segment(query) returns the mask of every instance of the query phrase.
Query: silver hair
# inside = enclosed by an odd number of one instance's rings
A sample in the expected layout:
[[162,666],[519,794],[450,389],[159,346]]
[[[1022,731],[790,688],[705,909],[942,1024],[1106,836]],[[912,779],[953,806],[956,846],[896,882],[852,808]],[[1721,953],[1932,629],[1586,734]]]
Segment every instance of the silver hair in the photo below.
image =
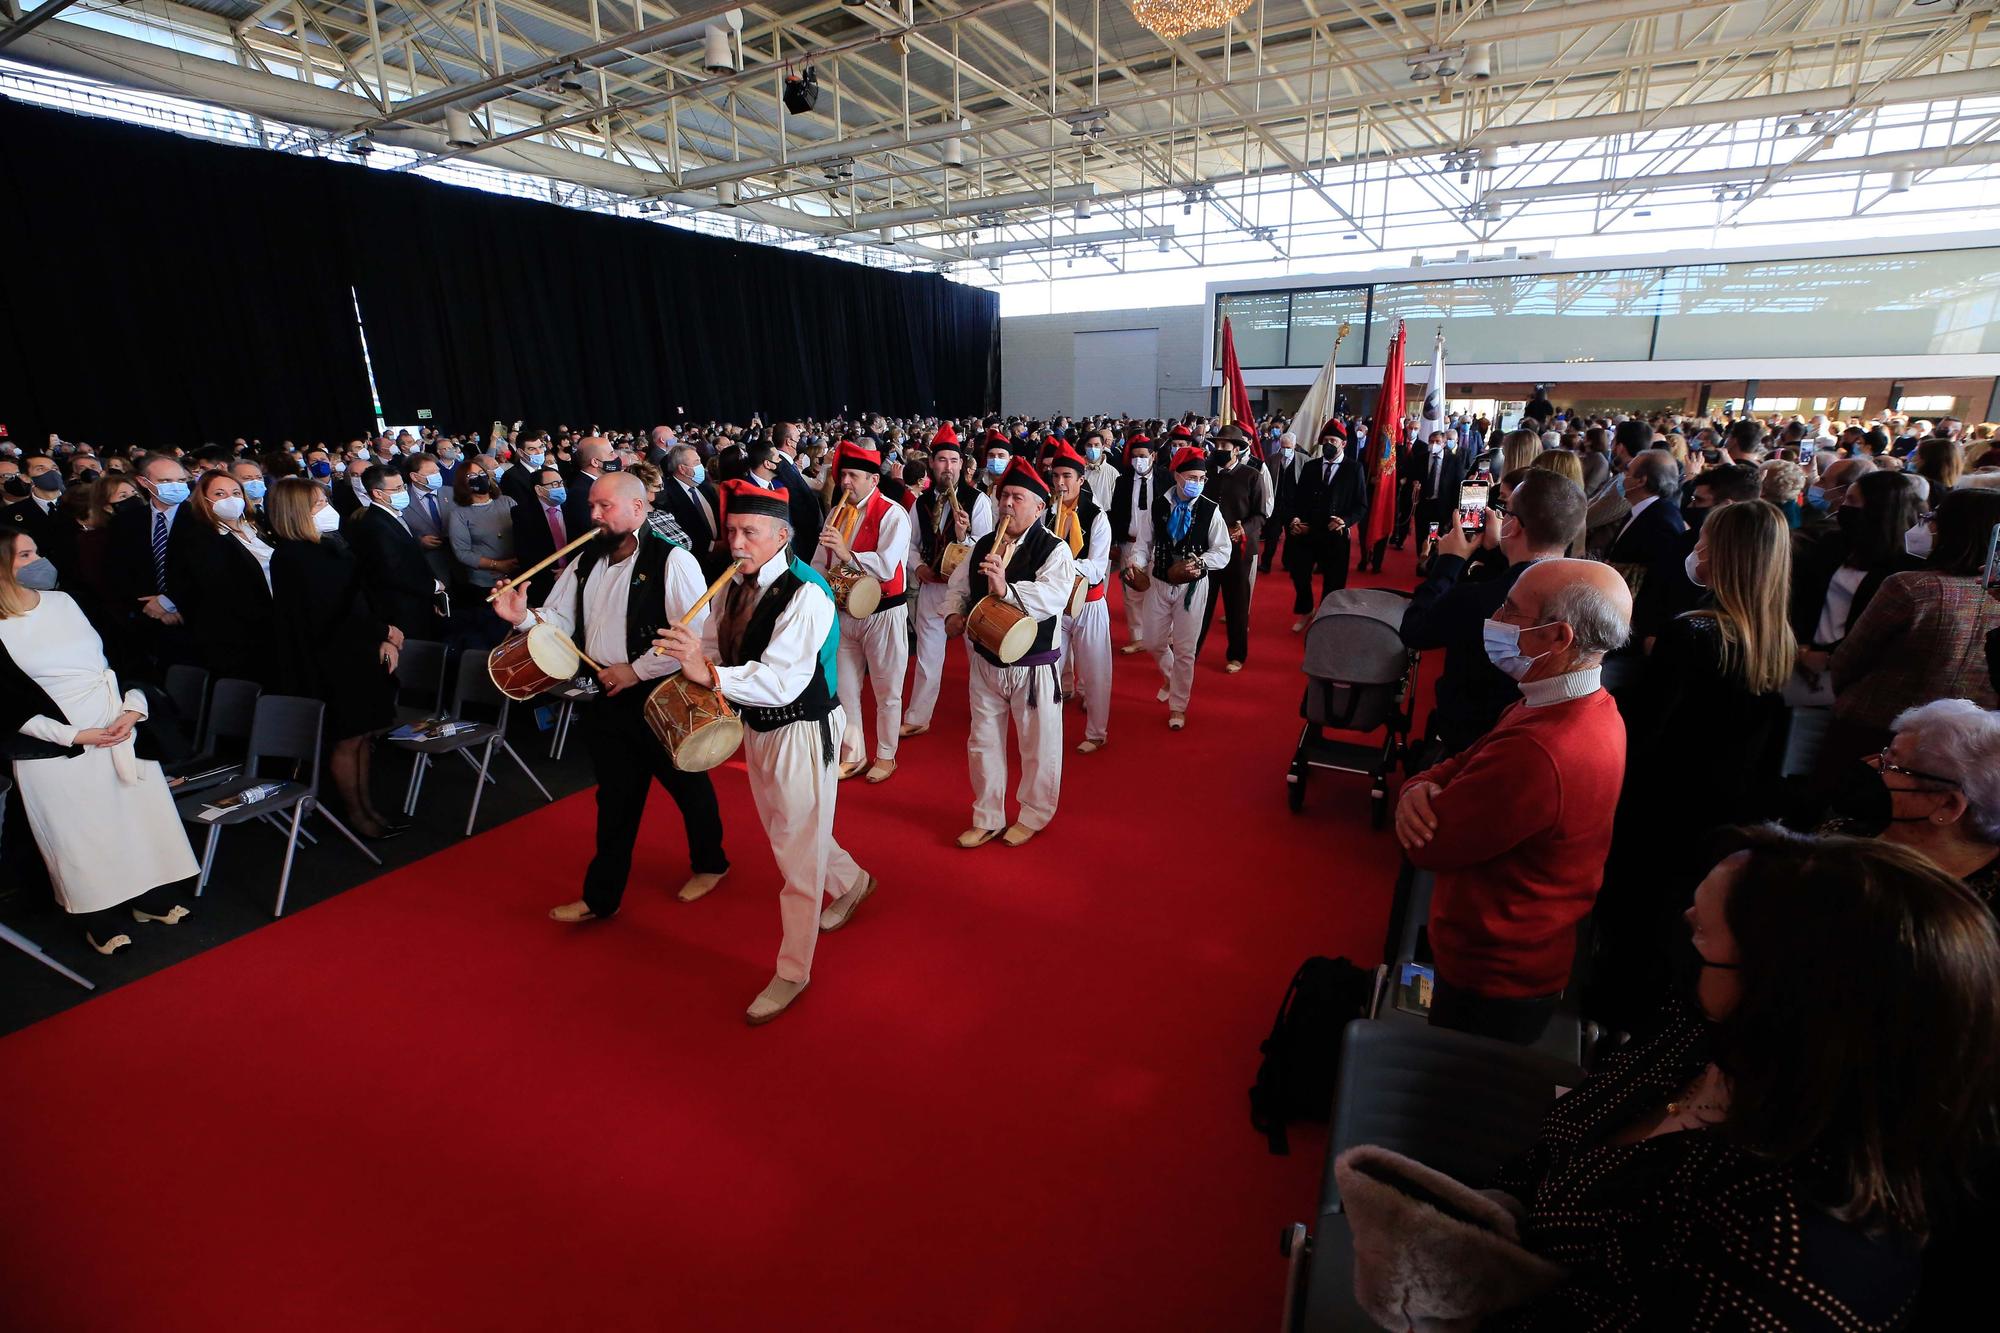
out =
[[1989,843],[2000,843],[2000,711],[1984,709],[1970,699],[1941,699],[1902,712],[1891,722],[1892,733],[1911,736],[1916,755],[1915,766],[1959,783],[1968,808],[1966,818],[1979,837]]
[[1545,622],[1561,622],[1570,625],[1575,638],[1575,651],[1580,656],[1600,656],[1622,647],[1630,636],[1629,614],[1600,589],[1588,581],[1578,580],[1556,588],[1543,601],[1540,618]]
[[692,455],[699,461],[699,451],[694,446],[685,444],[676,444],[669,451],[667,461],[668,466],[667,470],[671,473],[678,472],[685,455]]
[[1288,431],[1281,434],[1280,440],[1282,447],[1295,447],[1297,442],[1295,433]]
[[1650,494],[1657,496],[1664,502],[1672,502],[1678,497],[1681,487],[1679,467],[1671,452],[1664,449],[1648,448],[1633,456]]

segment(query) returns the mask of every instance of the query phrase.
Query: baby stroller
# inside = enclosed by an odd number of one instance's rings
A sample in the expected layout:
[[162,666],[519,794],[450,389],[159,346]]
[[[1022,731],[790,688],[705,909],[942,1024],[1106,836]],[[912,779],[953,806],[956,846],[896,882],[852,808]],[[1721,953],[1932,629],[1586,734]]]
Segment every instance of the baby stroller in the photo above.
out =
[[[1388,811],[1387,779],[1391,770],[1409,751],[1418,655],[1404,646],[1398,630],[1410,600],[1406,595],[1383,589],[1348,588],[1326,595],[1305,632],[1303,671],[1310,677],[1299,711],[1305,723],[1287,776],[1289,808],[1301,812],[1309,770],[1316,767],[1370,776],[1373,827],[1384,827]],[[1380,743],[1326,738],[1326,729],[1362,733],[1383,731]]]

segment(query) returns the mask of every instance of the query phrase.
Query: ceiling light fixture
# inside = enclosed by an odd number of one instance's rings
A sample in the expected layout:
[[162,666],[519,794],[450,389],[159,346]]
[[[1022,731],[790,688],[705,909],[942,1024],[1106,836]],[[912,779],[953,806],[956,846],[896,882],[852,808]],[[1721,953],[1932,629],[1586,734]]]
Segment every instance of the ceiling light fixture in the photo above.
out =
[[1127,0],[1128,6],[1141,25],[1162,39],[1173,40],[1193,32],[1221,28],[1250,7],[1251,0]]

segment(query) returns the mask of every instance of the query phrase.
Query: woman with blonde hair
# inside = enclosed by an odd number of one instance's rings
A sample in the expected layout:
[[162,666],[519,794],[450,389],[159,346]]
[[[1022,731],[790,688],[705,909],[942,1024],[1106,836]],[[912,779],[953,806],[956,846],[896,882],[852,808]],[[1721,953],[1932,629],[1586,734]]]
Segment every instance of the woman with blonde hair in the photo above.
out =
[[138,726],[150,715],[141,691],[122,691],[104,656],[101,640],[72,598],[53,588],[53,571],[26,532],[0,528],[0,735],[5,735],[29,828],[46,864],[59,903],[84,929],[86,942],[100,954],[117,954],[133,942],[119,927],[126,918],[141,924],[177,925],[189,912],[172,901],[167,888],[199,871],[165,778]]
[[1500,459],[1495,471],[1502,474],[1530,466],[1543,450],[1542,438],[1537,432],[1526,430],[1514,430],[1505,436],[1500,447]]
[[1584,471],[1581,458],[1577,453],[1563,449],[1541,451],[1526,465],[1530,468],[1554,472],[1583,487]]
[[1806,470],[1798,463],[1782,458],[1768,460],[1758,466],[1759,490],[1761,498],[1777,506],[1785,516],[1790,527],[1797,530],[1802,524],[1800,497],[1806,485]]
[[[1793,668],[1797,649],[1788,618],[1792,534],[1781,512],[1768,502],[1750,499],[1711,511],[1685,564],[1689,579],[1705,592],[1705,604],[1668,622],[1633,683],[1616,694],[1628,731],[1627,764],[1603,886],[1595,913],[1602,953],[1597,970],[1605,980],[1602,1005],[1607,1017],[1631,1031],[1646,1020],[1670,983],[1674,923],[1706,869],[1700,860],[1712,831],[1774,815],[1786,735],[1786,708],[1781,691]],[[1662,817],[1671,811],[1674,837],[1661,839]]]

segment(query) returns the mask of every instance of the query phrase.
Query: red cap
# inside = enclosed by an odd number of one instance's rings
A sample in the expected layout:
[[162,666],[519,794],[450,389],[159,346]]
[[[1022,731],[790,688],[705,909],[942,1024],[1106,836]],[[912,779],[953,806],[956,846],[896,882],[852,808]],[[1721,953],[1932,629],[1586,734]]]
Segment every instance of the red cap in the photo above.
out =
[[1025,459],[1017,456],[1011,461],[1007,470],[1002,475],[998,484],[1001,488],[1013,486],[1029,491],[1046,503],[1050,497],[1050,491],[1047,483]]
[[942,423],[932,439],[931,443],[933,448],[942,445],[959,446],[960,439],[949,421]]
[[719,490],[721,512],[718,516],[718,523],[724,523],[730,513],[757,514],[788,520],[790,516],[789,493],[784,487],[763,488],[750,481],[738,478],[723,482]]
[[1169,430],[1169,438],[1175,440],[1187,440],[1193,438],[1192,433],[1186,425],[1178,423]]
[[878,451],[848,440],[842,440],[835,451],[832,468],[836,474],[842,470],[851,469],[880,475],[882,466],[881,456]]
[[1065,441],[1058,441],[1048,457],[1044,460],[1051,469],[1065,467],[1072,468],[1080,477],[1088,472],[1089,466],[1085,459],[1070,445]]
[[1187,471],[1206,471],[1208,467],[1207,457],[1201,449],[1191,446],[1184,446],[1176,451],[1173,457],[1172,470],[1176,472]]
[[1323,439],[1330,435],[1336,436],[1344,441],[1348,439],[1348,433],[1343,423],[1337,417],[1328,419],[1319,432],[1320,438]]

